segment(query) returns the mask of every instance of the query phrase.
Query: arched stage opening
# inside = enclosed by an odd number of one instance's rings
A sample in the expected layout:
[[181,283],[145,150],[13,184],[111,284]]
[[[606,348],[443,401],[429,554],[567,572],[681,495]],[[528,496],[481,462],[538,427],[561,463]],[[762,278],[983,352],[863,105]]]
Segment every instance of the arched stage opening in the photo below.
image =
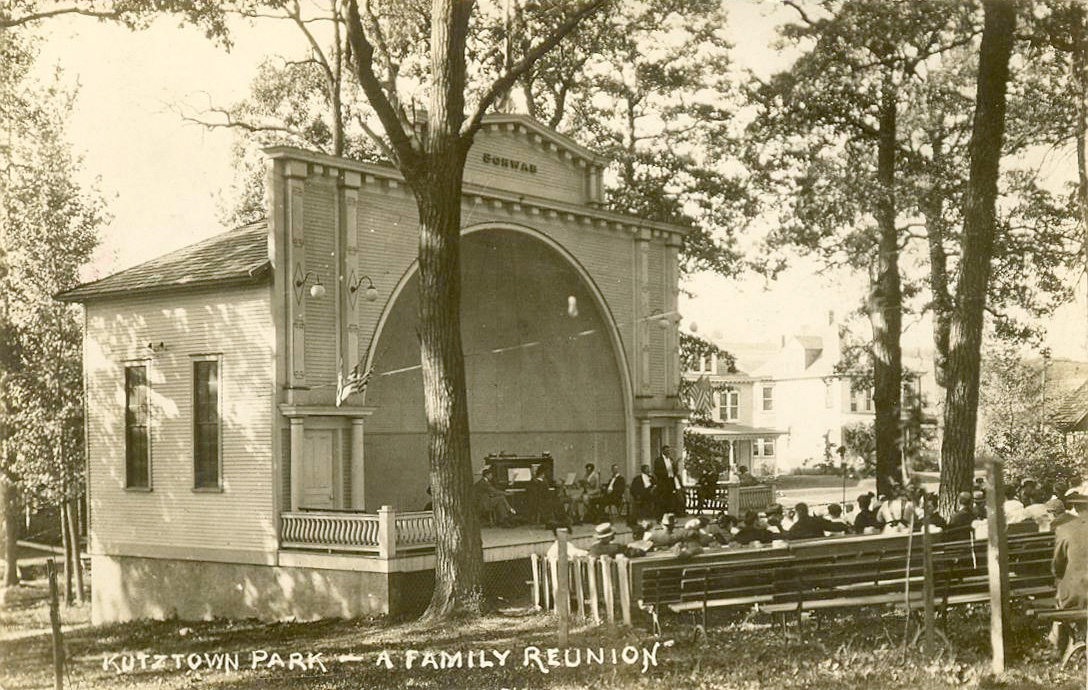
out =
[[[555,458],[557,479],[592,462],[606,475],[610,464],[626,465],[628,415],[621,353],[613,322],[594,287],[571,258],[546,238],[526,228],[488,226],[466,232],[462,238],[462,335],[465,355],[473,465],[478,471],[488,453],[536,454],[547,450]],[[387,504],[402,510],[420,510],[427,500],[428,473],[422,384],[417,328],[418,275],[413,267],[395,294],[375,337],[370,359],[375,374],[366,392],[366,405],[376,408],[365,424],[365,504],[370,511]]]

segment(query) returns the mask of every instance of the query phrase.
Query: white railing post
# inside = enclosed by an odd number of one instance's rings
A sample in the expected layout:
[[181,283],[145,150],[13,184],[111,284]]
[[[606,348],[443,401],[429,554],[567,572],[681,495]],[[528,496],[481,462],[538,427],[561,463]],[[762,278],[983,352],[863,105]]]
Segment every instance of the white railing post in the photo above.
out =
[[742,516],[744,512],[742,508],[740,499],[742,487],[738,484],[729,484],[728,489],[727,510],[729,515],[736,517]]
[[395,525],[396,519],[395,509],[391,506],[386,505],[381,507],[378,513],[378,542],[379,558],[384,559],[391,559],[396,557],[396,529]]

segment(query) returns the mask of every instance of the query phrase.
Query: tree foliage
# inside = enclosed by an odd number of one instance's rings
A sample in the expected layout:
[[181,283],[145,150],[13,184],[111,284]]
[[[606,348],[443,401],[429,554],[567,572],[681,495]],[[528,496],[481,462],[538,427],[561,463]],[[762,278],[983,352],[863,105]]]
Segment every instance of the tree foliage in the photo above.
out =
[[54,301],[52,296],[79,283],[79,272],[97,243],[97,230],[104,220],[104,204],[95,191],[83,188],[77,181],[81,165],[66,139],[66,124],[74,95],[61,87],[56,79],[37,82],[32,72],[36,52],[31,39],[2,28],[0,71],[3,131],[8,135],[0,147],[0,234],[0,330],[3,334],[3,357],[0,363],[0,426],[5,431],[0,438],[0,475],[32,502],[60,505],[82,494],[83,461],[81,326],[74,308]]
[[1048,424],[1048,411],[1053,405],[1044,399],[1045,359],[1041,366],[1035,366],[1025,361],[1016,349],[1004,344],[991,344],[984,352],[980,394],[980,421],[983,448],[1002,460],[1007,482],[1030,475],[1042,484],[1073,486],[1088,478],[1088,441],[1083,434],[1065,436]]

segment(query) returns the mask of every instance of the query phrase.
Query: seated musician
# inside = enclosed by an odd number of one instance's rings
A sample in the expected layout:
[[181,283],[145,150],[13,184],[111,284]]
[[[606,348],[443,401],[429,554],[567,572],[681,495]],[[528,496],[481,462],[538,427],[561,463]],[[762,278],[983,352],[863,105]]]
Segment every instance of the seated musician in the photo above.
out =
[[619,471],[619,466],[616,464],[611,464],[611,470],[612,474],[605,486],[600,498],[599,507],[599,511],[603,511],[606,508],[615,508],[618,515],[622,510],[626,488],[626,479]]
[[596,513],[601,495],[600,474],[592,463],[586,463],[585,468],[586,475],[577,481],[580,492],[573,501],[571,507],[572,517],[575,522],[587,522],[596,517]]
[[550,477],[547,466],[541,464],[534,475],[526,490],[526,502],[529,512],[528,519],[536,523],[554,526],[569,526],[570,521],[563,504],[562,497],[560,491]]
[[492,468],[486,465],[481,472],[481,477],[474,486],[474,495],[478,513],[494,524],[505,526],[510,525],[516,512],[510,505],[504,492],[493,484]]

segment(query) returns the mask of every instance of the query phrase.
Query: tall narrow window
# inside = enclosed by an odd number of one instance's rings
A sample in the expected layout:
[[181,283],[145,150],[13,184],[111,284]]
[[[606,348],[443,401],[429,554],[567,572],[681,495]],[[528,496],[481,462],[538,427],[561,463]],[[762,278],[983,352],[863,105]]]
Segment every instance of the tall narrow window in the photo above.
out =
[[763,411],[773,411],[773,387],[769,386],[764,386],[762,389],[762,407]]
[[194,434],[194,487],[198,489],[220,488],[220,465],[219,438],[220,426],[218,384],[218,360],[199,360],[194,362],[194,392],[193,396]]
[[150,489],[149,399],[146,365],[125,366],[125,484],[127,488]]

